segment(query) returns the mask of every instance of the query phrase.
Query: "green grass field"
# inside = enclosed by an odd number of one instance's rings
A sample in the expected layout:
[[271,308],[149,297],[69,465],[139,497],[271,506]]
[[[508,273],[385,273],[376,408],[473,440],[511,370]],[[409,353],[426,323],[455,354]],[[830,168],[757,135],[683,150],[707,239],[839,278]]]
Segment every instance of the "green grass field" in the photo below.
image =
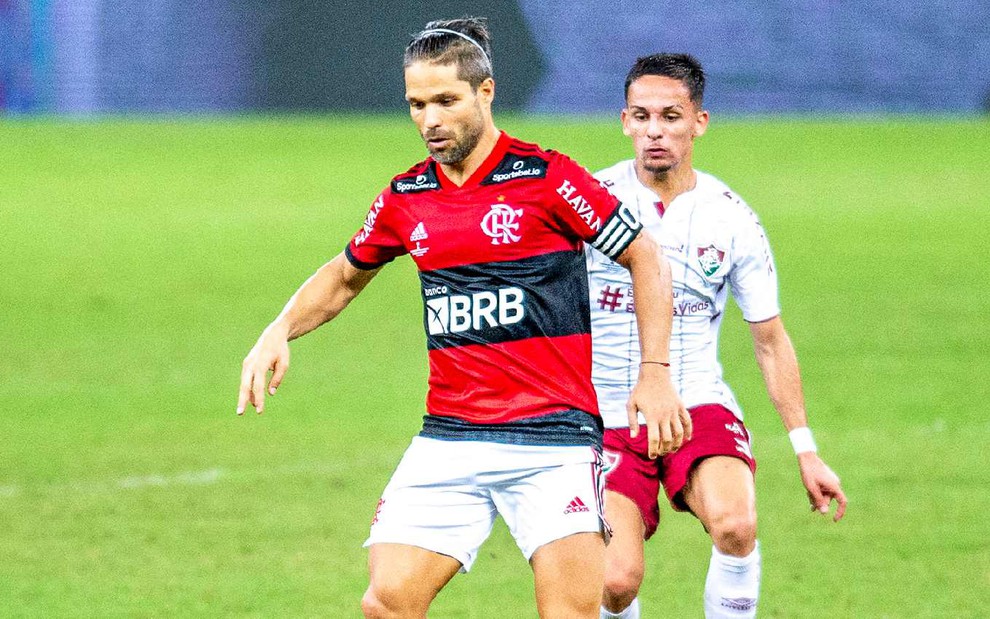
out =
[[[357,617],[366,580],[364,540],[377,498],[423,415],[426,367],[417,279],[408,258],[388,268],[337,322],[293,344],[293,368],[263,416],[234,414],[240,361],[298,284],[342,247],[387,179],[425,156],[408,119],[374,118],[76,122],[33,120],[0,122],[0,403],[0,617]],[[990,328],[990,125],[984,120],[716,120],[697,148],[696,166],[721,176],[758,210],[772,238],[781,278],[784,315],[802,362],[811,419],[823,456],[842,477],[851,504],[838,526],[809,512],[788,441],[764,393],[744,325],[734,308],[723,329],[722,360],[755,435],[763,567],[761,617],[984,617],[990,614],[990,418]],[[648,545],[648,571],[642,595],[645,617],[698,617],[710,544],[694,518],[665,510],[660,534]],[[530,570],[500,523],[470,575],[459,575],[434,603],[433,618],[535,617]],[[517,135],[566,152],[593,170],[631,154],[613,120],[514,119],[501,125]]]

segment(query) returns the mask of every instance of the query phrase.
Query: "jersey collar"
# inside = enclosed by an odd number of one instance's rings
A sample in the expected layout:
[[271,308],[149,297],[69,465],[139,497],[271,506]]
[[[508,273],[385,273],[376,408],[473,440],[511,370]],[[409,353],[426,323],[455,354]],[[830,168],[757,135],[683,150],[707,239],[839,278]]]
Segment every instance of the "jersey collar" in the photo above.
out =
[[447,190],[455,190],[478,186],[497,166],[505,156],[512,141],[512,137],[500,130],[498,139],[491,152],[482,163],[462,185],[458,186],[446,176],[440,164],[434,161],[433,165],[442,189]]

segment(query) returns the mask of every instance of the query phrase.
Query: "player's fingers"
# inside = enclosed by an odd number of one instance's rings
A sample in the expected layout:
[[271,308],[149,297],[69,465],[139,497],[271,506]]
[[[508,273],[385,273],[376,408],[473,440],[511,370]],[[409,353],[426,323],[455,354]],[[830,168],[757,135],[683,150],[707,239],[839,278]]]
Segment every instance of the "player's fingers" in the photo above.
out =
[[809,499],[812,505],[812,509],[824,514],[828,512],[829,503],[829,499],[823,495],[819,488],[817,483],[813,483],[808,489]]
[[258,414],[262,413],[264,409],[265,395],[265,391],[264,387],[267,371],[263,370],[259,372],[255,371],[253,375],[251,392],[252,396],[252,400]]
[[673,434],[670,421],[660,424],[661,455],[673,451]]
[[273,396],[281,383],[288,369],[288,361],[280,357],[276,360],[272,377],[269,383],[268,393]]
[[682,405],[679,406],[679,418],[680,418],[684,433],[683,441],[687,442],[691,440],[693,436],[693,420],[688,410]]
[[237,415],[243,415],[245,409],[250,399],[251,387],[251,380],[252,374],[249,369],[244,369],[242,372],[240,385],[239,389],[238,400],[236,411]]
[[629,424],[631,438],[636,438],[639,433],[638,411],[636,406],[630,397],[626,404],[627,416]]
[[684,430],[679,416],[674,416],[671,421],[672,440],[671,451],[677,451],[682,446],[684,439]]
[[837,492],[834,497],[837,503],[837,509],[833,519],[836,523],[844,516],[848,502],[846,497],[840,488]]
[[648,444],[648,455],[650,459],[654,459],[661,455],[661,433],[656,421],[647,420]]

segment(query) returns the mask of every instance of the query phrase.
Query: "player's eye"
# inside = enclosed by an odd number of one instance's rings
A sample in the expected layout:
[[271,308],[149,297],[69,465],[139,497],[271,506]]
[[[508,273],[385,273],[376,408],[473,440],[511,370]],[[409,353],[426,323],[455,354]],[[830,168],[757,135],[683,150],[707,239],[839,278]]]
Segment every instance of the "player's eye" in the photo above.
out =
[[665,116],[665,119],[669,122],[674,122],[680,118],[680,116],[675,114],[669,114]]

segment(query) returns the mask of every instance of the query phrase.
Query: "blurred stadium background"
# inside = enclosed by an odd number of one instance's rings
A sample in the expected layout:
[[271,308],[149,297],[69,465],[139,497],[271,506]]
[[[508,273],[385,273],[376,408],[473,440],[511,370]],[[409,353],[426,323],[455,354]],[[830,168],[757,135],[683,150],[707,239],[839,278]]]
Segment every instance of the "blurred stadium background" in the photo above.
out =
[[396,62],[411,31],[437,15],[484,14],[490,16],[495,35],[494,53],[500,78],[499,104],[502,108],[531,112],[599,112],[615,110],[623,74],[636,56],[660,48],[688,51],[703,59],[711,76],[710,98],[715,112],[977,112],[990,106],[990,4],[982,0],[937,0],[920,4],[895,0],[772,0],[768,2],[719,0],[695,3],[584,0],[454,1],[439,4],[410,0],[384,2],[288,0],[255,1],[133,0],[0,0],[0,109],[15,112],[90,113],[371,110],[394,110],[402,95],[401,73]]
[[[264,416],[239,419],[233,413],[240,360],[300,281],[341,248],[386,180],[425,155],[402,103],[400,56],[408,37],[431,18],[489,14],[494,32],[499,127],[568,154],[595,170],[632,154],[616,123],[624,74],[635,56],[658,50],[690,51],[708,67],[713,123],[697,147],[696,165],[725,179],[760,213],[773,243],[782,282],[783,312],[801,356],[812,422],[824,455],[841,475],[852,502],[846,520],[834,526],[808,513],[789,444],[769,404],[737,309],[724,322],[721,358],[754,432],[764,569],[762,617],[986,617],[990,606],[990,542],[987,537],[990,343],[990,125],[985,117],[990,79],[990,3],[974,0],[643,3],[595,1],[443,2],[107,0],[0,0],[0,572],[0,617],[355,617],[366,582],[364,540],[378,495],[421,420],[426,372],[419,287],[408,259],[388,268],[335,324],[293,344],[293,369]],[[457,577],[436,602],[432,618],[534,617],[531,575],[503,526],[498,526],[471,574]],[[650,543],[643,601],[648,616],[697,617],[710,545],[694,519],[665,510],[660,535]]]

